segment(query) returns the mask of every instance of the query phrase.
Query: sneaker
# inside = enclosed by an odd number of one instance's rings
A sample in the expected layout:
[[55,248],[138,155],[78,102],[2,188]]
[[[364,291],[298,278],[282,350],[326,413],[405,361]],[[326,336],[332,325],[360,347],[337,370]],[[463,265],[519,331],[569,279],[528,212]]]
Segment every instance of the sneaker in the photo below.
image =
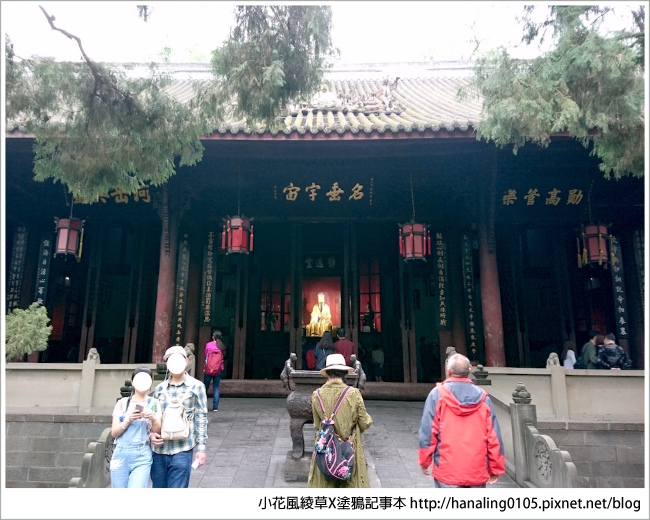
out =
[[212,411],[215,412],[219,410],[217,408],[213,408]]

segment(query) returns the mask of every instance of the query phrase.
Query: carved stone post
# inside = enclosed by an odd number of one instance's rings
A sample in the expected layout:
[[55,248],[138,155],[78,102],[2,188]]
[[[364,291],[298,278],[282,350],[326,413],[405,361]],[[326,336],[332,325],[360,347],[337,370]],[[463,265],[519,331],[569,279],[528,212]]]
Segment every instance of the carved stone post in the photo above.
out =
[[514,403],[510,403],[513,441],[513,446],[515,466],[515,480],[520,487],[525,487],[524,483],[528,478],[528,471],[526,445],[526,436],[525,432],[527,423],[535,427],[537,423],[536,414],[536,406],[530,404],[531,400],[530,394],[526,389],[523,383],[516,384],[516,388],[512,395]]
[[515,480],[520,487],[548,488],[565,488],[578,487],[578,480],[577,471],[569,453],[559,449],[551,437],[539,433],[537,429],[536,409],[535,405],[530,404],[531,398],[523,383],[519,382],[512,395],[514,403],[510,404],[511,410],[515,467]]

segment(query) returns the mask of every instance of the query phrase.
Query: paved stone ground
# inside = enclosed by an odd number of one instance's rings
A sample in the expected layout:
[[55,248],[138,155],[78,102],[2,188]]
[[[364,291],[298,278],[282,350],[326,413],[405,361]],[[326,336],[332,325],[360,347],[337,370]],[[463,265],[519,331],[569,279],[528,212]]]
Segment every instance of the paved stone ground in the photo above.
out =
[[[285,398],[235,398],[221,397],[219,412],[209,412],[207,464],[193,471],[190,483],[191,488],[293,488],[306,487],[306,482],[284,482],[284,465],[286,457],[292,446]],[[363,434],[370,484],[372,488],[407,488],[432,487],[431,477],[422,474],[417,462],[418,446],[417,434],[423,406],[423,402],[387,401],[366,400],[366,407],[373,420],[371,427]],[[517,487],[511,479],[504,475],[494,487],[500,488]],[[309,446],[313,441],[313,425],[309,424],[305,426],[305,445]]]

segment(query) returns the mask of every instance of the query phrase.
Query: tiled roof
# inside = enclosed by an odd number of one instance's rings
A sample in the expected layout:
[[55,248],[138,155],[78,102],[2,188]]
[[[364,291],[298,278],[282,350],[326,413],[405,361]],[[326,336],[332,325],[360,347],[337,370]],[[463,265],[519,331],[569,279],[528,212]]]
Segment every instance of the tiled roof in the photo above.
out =
[[[481,99],[469,94],[462,102],[458,97],[459,89],[470,86],[468,75],[450,73],[450,77],[440,77],[440,69],[418,69],[422,77],[403,77],[387,79],[384,70],[374,69],[377,79],[338,79],[336,74],[329,74],[324,81],[321,91],[310,102],[288,107],[282,115],[282,123],[279,128],[272,130],[260,127],[252,129],[246,127],[243,121],[232,121],[215,129],[212,138],[227,137],[245,138],[250,135],[285,138],[289,136],[297,138],[306,135],[319,136],[357,134],[362,133],[405,134],[472,131],[478,124],[481,113]],[[180,101],[188,101],[194,94],[194,85],[207,81],[204,68],[195,69],[181,75],[172,73],[172,83],[168,88],[169,93]],[[347,70],[351,74],[368,75],[367,71]]]
[[[472,130],[478,123],[481,111],[480,98],[469,96],[461,102],[458,98],[458,90],[469,85],[467,78],[413,78],[409,79],[399,79],[391,94],[396,106],[391,109],[380,103],[353,106],[333,103],[320,107],[316,104],[292,108],[284,112],[283,126],[271,132],[263,128],[247,129],[242,121],[234,121],[215,129],[215,133],[248,134],[316,134],[374,132],[410,132]],[[382,89],[382,80],[332,80],[323,82],[329,92],[338,94],[339,100],[354,91],[367,99]],[[193,85],[196,80],[176,80],[169,90],[177,99],[187,101],[193,94]]]

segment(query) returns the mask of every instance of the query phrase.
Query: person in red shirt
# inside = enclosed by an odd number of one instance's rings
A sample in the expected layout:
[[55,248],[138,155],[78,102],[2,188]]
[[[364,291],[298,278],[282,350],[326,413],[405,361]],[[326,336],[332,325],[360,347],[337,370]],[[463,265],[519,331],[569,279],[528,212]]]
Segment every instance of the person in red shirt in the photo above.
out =
[[353,342],[345,338],[345,329],[341,327],[337,331],[337,340],[334,345],[335,352],[344,356],[346,364],[351,367],[350,356],[355,353],[355,347]]
[[425,403],[419,434],[419,452],[418,461],[424,474],[431,474],[434,479],[434,487],[443,488],[474,487],[483,488],[488,484],[496,483],[499,475],[505,474],[505,453],[499,425],[491,400],[487,393],[469,378],[470,368],[470,360],[461,354],[453,354],[446,362],[447,379],[437,385],[429,394]]

